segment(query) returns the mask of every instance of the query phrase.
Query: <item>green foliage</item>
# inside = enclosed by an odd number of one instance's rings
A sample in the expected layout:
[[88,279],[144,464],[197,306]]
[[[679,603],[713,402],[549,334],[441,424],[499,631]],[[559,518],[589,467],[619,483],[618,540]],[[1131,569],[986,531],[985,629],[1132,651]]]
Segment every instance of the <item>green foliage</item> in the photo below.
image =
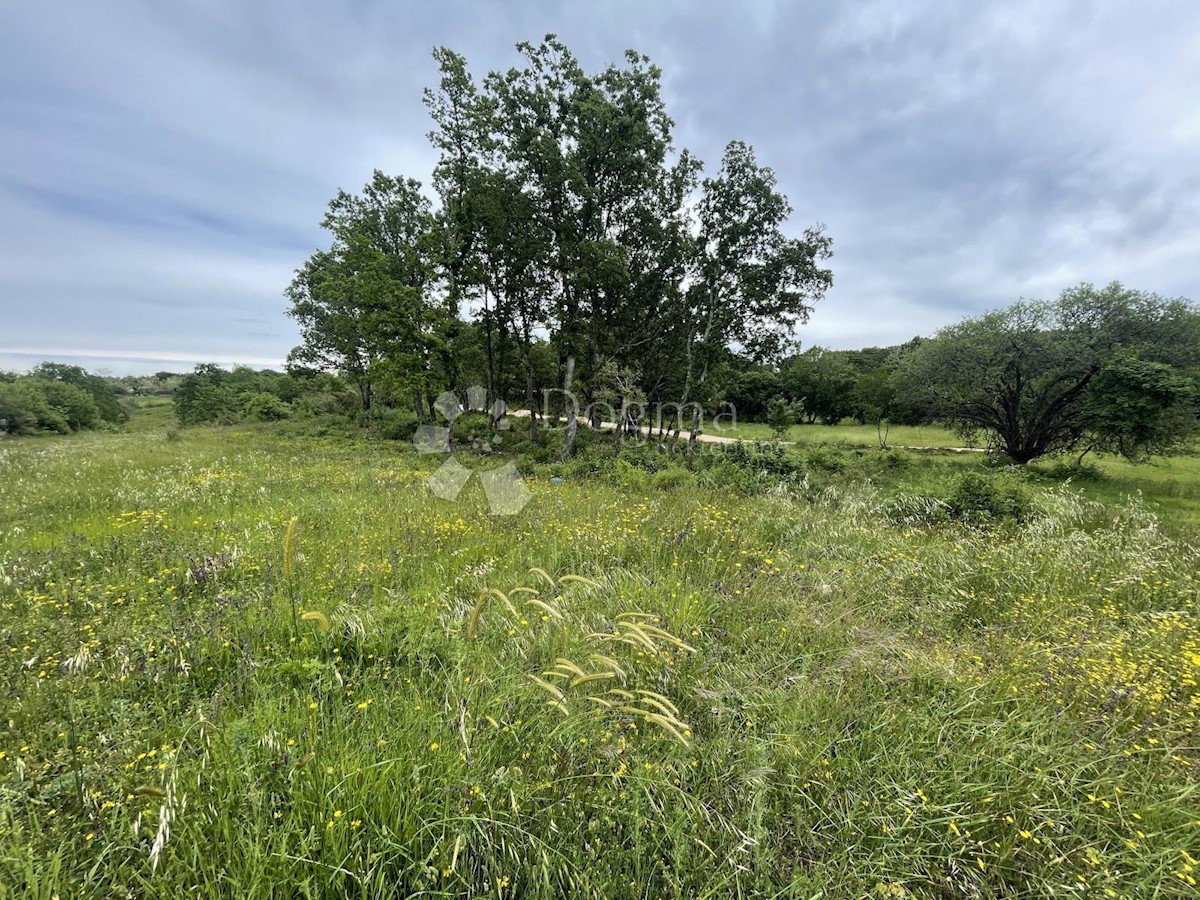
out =
[[476,411],[465,411],[456,418],[451,428],[451,440],[452,446],[480,450],[484,444],[489,444],[493,438],[493,433],[489,416],[485,413]]
[[0,431],[12,434],[31,434],[39,432],[65,433],[96,427],[102,423],[92,395],[87,391],[73,384],[31,376],[17,378],[11,382],[0,382]]
[[[1164,436],[1179,429],[1181,416],[1188,408],[1183,388],[1169,369],[1137,366],[1132,357],[1187,371],[1200,363],[1200,312],[1183,300],[1169,300],[1112,283],[1101,290],[1086,284],[1066,291],[1054,302],[1023,302],[947,328],[906,355],[900,381],[930,405],[936,417],[966,432],[983,431],[994,445],[1018,463],[1076,448],[1091,432],[1097,444],[1128,447],[1133,455],[1180,446]],[[1098,377],[1108,366],[1109,376]]]
[[[334,375],[300,369],[287,373],[238,367],[228,371],[216,365],[202,363],[192,372],[180,377],[174,400],[176,418],[181,425],[230,424],[244,421],[275,422],[295,417],[300,420],[336,416],[344,421],[333,430],[344,433],[344,425],[354,421],[363,412],[358,394],[346,381]],[[371,410],[360,424],[370,424],[386,416],[387,406]],[[410,411],[405,417],[414,417]]]
[[65,413],[51,407],[43,385],[34,379],[21,378],[11,382],[0,382],[0,422],[5,433],[14,434],[30,434],[40,431],[53,431],[65,433],[70,429]]
[[[728,143],[717,174],[701,181],[702,163],[673,145],[673,125],[662,95],[662,73],[647,57],[629,50],[621,61],[591,72],[552,34],[539,43],[521,43],[519,65],[475,79],[462,56],[444,47],[434,50],[440,80],[424,94],[434,125],[429,137],[439,156],[431,178],[438,205],[428,202],[418,182],[377,172],[359,196],[338,192],[323,223],[333,235],[331,248],[313,255],[297,272],[287,293],[304,341],[290,356],[291,363],[346,375],[358,388],[365,411],[382,391],[389,405],[424,407],[443,390],[483,383],[491,400],[521,396],[532,410],[550,388],[567,421],[558,452],[573,453],[580,408],[610,392],[609,370],[631,373],[620,400],[718,402],[727,358],[734,344],[756,360],[777,356],[830,284],[831,240],[815,227],[796,237],[784,232],[791,209],[773,174],[741,140]],[[470,306],[471,322],[460,322],[458,310]]]
[[1024,483],[1015,477],[978,471],[968,471],[959,478],[946,502],[950,515],[956,518],[974,522],[1010,520],[1021,522],[1028,518],[1032,510],[1029,492]]
[[291,407],[275,394],[265,392],[248,395],[242,402],[241,414],[245,420],[264,422],[277,421],[288,418],[291,414]]
[[216,365],[202,363],[191,373],[182,378],[174,396],[177,417],[181,425],[194,425],[211,423],[226,424],[236,421],[240,399],[235,391],[229,374]]
[[376,407],[372,412],[372,418],[380,436],[386,440],[412,442],[420,423],[414,411],[408,409],[382,408]]
[[780,395],[768,401],[766,411],[766,421],[776,439],[782,438],[797,421],[802,414],[804,409],[803,404],[794,401],[790,402]]
[[819,420],[824,424],[835,425],[854,412],[854,391],[858,376],[855,370],[841,354],[818,347],[814,347],[788,359],[782,368],[781,379],[790,396],[801,401],[809,423]]
[[1153,455],[1165,455],[1185,449],[1200,429],[1200,392],[1194,379],[1182,376],[1176,369],[1163,363],[1147,362],[1131,356],[1120,356],[1105,364],[1095,378],[1083,405],[1084,433],[1082,440],[1087,449],[1118,453],[1131,461],[1143,461]]
[[784,390],[779,374],[771,368],[761,365],[751,365],[741,371],[733,373],[728,381],[724,397],[736,408],[739,417],[748,421],[765,421],[769,399],[779,396]]
[[[71,426],[76,429],[96,427],[100,420],[110,426],[119,426],[128,419],[128,415],[117,399],[111,380],[90,374],[80,367],[44,361],[29,372],[31,377],[70,386],[91,395],[92,405],[87,404],[77,399],[66,401],[79,409],[80,415],[89,420],[89,424]],[[86,413],[80,406],[87,407]],[[95,409],[94,415],[89,411]]]
[[65,433],[93,429],[118,427],[128,418],[107,381],[78,367],[46,362],[37,366],[26,375],[0,373],[0,433],[19,434],[33,434],[39,432]]
[[364,410],[371,407],[375,382],[382,381],[393,390],[409,390],[423,378],[428,378],[427,360],[430,354],[442,346],[455,313],[427,292],[433,277],[431,258],[433,211],[417,180],[386,176],[377,170],[359,196],[340,191],[331,202],[322,224],[334,237],[330,250],[316,252],[296,274],[286,293],[291,303],[288,313],[298,323],[303,341],[288,357],[291,364],[344,373],[357,385]]

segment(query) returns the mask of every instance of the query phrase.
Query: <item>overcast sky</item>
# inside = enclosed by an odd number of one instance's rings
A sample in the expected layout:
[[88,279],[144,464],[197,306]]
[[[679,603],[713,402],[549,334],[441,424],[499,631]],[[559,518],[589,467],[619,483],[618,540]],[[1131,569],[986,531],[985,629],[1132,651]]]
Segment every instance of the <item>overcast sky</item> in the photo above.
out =
[[23,368],[49,357],[116,373],[189,368],[198,361],[278,365],[298,339],[281,294],[295,268],[326,240],[317,223],[336,189],[358,190],[374,168],[427,180],[433,162],[421,90],[436,79],[430,48],[442,44],[463,53],[477,74],[519,63],[513,44],[555,31],[590,69],[618,59],[627,47],[647,53],[662,68],[677,141],[714,167],[727,140],[744,138],[771,167],[794,205],[793,229],[823,221],[835,243],[835,285],[800,335],[802,342],[844,348],[893,343],[1022,296],[1046,298],[1079,281],[1121,280],[1136,288],[1200,299],[1200,2],[859,2],[466,2],[223,0],[4,0],[0,15],[0,368]]

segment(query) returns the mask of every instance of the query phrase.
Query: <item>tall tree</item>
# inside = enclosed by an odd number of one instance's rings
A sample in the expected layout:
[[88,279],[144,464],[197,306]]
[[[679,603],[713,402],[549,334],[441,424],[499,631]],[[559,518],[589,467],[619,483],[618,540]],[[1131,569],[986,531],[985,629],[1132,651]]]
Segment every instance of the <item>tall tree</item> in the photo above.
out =
[[456,318],[456,311],[434,291],[434,270],[430,260],[433,208],[416,180],[391,177],[377,171],[359,196],[340,191],[331,202],[322,224],[334,236],[330,250],[316,252],[296,274],[287,292],[292,304],[288,314],[297,320],[304,342],[288,356],[291,363],[345,372],[357,385],[364,410],[371,407],[374,383],[381,378],[416,395],[433,393],[430,378],[437,357],[446,353],[446,337]]
[[[736,343],[756,362],[778,356],[788,345],[795,326],[807,320],[813,306],[832,284],[832,272],[819,264],[832,255],[832,242],[819,227],[807,228],[801,238],[786,237],[781,229],[791,212],[789,201],[778,190],[774,171],[757,163],[752,148],[737,140],[727,145],[720,170],[714,178],[705,179],[698,207],[699,232],[696,242],[693,280],[686,294],[685,318],[687,331],[683,405],[702,392],[710,365],[720,351]],[[699,405],[694,402],[688,450],[693,451],[699,426]]]
[[[611,65],[595,75],[586,73],[565,46],[551,34],[539,45],[519,45],[527,63],[504,74],[492,73],[487,81],[504,168],[530,203],[534,218],[526,230],[542,236],[546,326],[562,354],[562,390],[568,398],[574,395],[581,374],[586,398],[593,398],[601,368],[608,359],[629,366],[637,355],[653,356],[654,324],[662,319],[659,310],[682,280],[686,245],[683,208],[694,178],[695,164],[685,152],[672,162],[671,123],[661,96],[661,72],[639,53],[627,52],[623,65]],[[578,410],[570,405],[562,454],[572,452]]]

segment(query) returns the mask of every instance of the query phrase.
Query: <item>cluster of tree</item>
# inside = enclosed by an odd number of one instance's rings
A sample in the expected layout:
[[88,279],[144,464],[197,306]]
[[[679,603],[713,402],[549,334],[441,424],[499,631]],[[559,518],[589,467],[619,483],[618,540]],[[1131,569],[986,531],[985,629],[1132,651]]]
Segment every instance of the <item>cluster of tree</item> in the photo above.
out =
[[729,379],[728,395],[742,417],[767,421],[780,434],[796,421],[836,424],[849,417],[861,423],[918,424],[936,422],[955,428],[967,441],[982,436],[990,446],[1021,463],[1054,453],[1114,452],[1135,461],[1188,448],[1200,427],[1200,311],[1184,299],[1168,299],[1113,283],[1101,288],[1086,283],[1065,291],[1055,301],[1025,301],[945,328],[932,339],[915,338],[902,346],[833,352],[816,346],[787,358],[779,367],[742,365]]
[[734,358],[725,379],[725,396],[742,419],[791,425],[797,423],[836,425],[849,418],[863,425],[886,420],[899,424],[919,424],[931,419],[931,408],[917,398],[898,390],[897,374],[903,358],[922,342],[918,337],[906,344],[893,347],[838,351],[815,346],[787,357],[778,366],[758,365]]
[[[540,45],[521,44],[522,65],[475,79],[462,56],[443,48],[435,51],[441,82],[425,94],[434,125],[430,138],[440,157],[432,175],[433,203],[416,180],[377,173],[359,195],[338,192],[322,223],[332,236],[332,246],[313,255],[298,271],[287,293],[304,341],[288,360],[292,367],[344,373],[355,384],[364,410],[378,402],[380,391],[408,399],[417,417],[431,416],[434,396],[478,380],[492,398],[516,398],[506,392],[517,385],[531,410],[542,407],[542,388],[553,385],[565,420],[564,455],[572,450],[579,408],[629,387],[648,402],[691,404],[692,434],[699,424],[700,406],[718,401],[721,387],[715,375],[733,350],[755,363],[778,360],[831,282],[831,240],[816,226],[790,237],[783,229],[792,210],[771,172],[740,140],[729,143],[716,173],[702,178],[702,163],[673,144],[673,125],[661,97],[661,73],[645,56],[629,51],[622,64],[587,73],[566,47],[550,35]],[[538,416],[531,415],[531,437],[537,436]]]
[[81,430],[118,427],[129,417],[116,396],[109,380],[89,373],[80,367],[48,362],[44,362],[23,375],[0,372],[0,433],[15,434],[32,434],[40,432],[67,433]]
[[354,394],[338,375],[324,373],[276,372],[268,369],[258,370],[242,366],[228,371],[213,364],[201,364],[192,372],[179,377],[174,393],[176,417],[182,425],[231,424],[247,421],[278,421],[296,414],[347,413]]
[[1055,301],[1028,301],[950,326],[906,355],[897,371],[899,389],[929,410],[929,417],[957,428],[962,434],[983,433],[992,446],[1020,464],[1053,453],[1097,451],[1119,453],[1133,461],[1186,448],[1197,433],[1200,404],[1200,310],[1189,302],[1128,289],[1115,282],[1099,289],[1087,283],[1067,290]]

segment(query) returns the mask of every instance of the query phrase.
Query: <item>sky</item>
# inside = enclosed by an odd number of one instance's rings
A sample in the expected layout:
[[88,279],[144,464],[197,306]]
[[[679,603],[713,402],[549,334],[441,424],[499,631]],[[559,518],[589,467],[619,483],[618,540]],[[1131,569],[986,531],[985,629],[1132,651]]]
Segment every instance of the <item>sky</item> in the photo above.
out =
[[200,362],[279,366],[299,339],[282,294],[296,267],[328,241],[318,222],[337,189],[358,190],[375,168],[427,181],[434,162],[421,90],[437,81],[431,50],[442,45],[464,54],[476,75],[520,64],[514,44],[555,33],[594,71],[635,48],[660,65],[676,140],[715,168],[729,139],[749,141],[795,207],[789,230],[823,222],[834,243],[834,285],[798,335],[802,344],[846,348],[893,344],[1022,297],[1051,297],[1074,283],[1119,280],[1134,288],[1200,300],[1200,5],[1193,0],[957,3],[910,0],[858,3],[682,0],[408,2],[296,0],[5,0],[0,11],[0,369],[22,369],[48,358],[115,374],[185,370]]

